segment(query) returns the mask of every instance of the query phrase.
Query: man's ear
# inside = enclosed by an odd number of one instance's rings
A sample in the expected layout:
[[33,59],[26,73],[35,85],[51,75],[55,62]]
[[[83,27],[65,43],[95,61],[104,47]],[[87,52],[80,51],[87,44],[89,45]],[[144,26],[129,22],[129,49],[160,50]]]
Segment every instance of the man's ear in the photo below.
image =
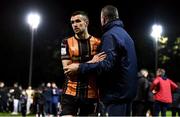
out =
[[89,25],[89,21],[87,19],[85,22],[87,26]]
[[104,23],[105,25],[108,21],[109,20],[107,16],[102,17],[104,18]]

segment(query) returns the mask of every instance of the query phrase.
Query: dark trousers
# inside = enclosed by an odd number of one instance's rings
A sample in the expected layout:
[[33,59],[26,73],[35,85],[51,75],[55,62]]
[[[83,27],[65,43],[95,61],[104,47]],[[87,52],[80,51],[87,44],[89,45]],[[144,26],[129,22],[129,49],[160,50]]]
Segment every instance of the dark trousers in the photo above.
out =
[[21,107],[21,111],[22,117],[25,117],[26,115],[26,105],[24,105]]
[[147,107],[149,111],[150,109],[150,115],[153,115],[154,111],[154,102],[152,101],[148,101],[147,103]]
[[154,108],[154,114],[152,115],[157,116],[159,115],[159,112],[161,112],[161,116],[166,116],[166,112],[169,105],[168,103],[158,102],[160,101],[155,101]]
[[58,103],[52,103],[52,114],[55,116],[57,116],[58,108]]
[[39,117],[42,113],[43,117],[45,115],[44,112],[44,104],[38,103],[36,105],[36,115],[37,113]]
[[130,109],[131,111],[130,107],[131,107],[129,103],[123,103],[119,104],[111,104],[105,105],[105,114],[109,116],[125,116],[130,115]]
[[132,103],[130,101],[128,104],[127,102],[126,112],[126,116],[131,116],[132,108]]
[[94,114],[95,109],[95,105],[94,105],[97,100],[95,99],[84,99],[77,97],[64,94],[62,97],[61,103],[62,109],[61,116],[65,115],[82,116],[86,116]]
[[147,102],[138,101],[134,101],[133,103],[132,110],[132,115],[135,116],[146,116],[146,113],[148,109]]
[[0,96],[0,112],[6,112],[7,110],[7,100],[6,99],[2,99]]
[[180,108],[171,107],[173,108],[171,108],[172,114],[172,116],[176,116],[176,114],[177,112],[179,117],[180,115]]
[[50,101],[46,101],[45,104],[45,113],[48,114],[52,114],[52,102]]

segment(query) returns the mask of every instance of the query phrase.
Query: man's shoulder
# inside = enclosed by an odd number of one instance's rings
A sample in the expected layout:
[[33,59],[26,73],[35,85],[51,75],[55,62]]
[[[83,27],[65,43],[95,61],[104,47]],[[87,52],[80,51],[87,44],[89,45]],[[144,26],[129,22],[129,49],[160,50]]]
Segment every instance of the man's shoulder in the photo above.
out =
[[100,38],[95,36],[92,36],[90,37],[96,39],[100,40]]
[[100,45],[101,41],[101,39],[97,37],[93,36],[91,36],[90,41],[91,42],[96,45]]
[[61,40],[62,45],[63,44],[66,44],[68,40],[73,38],[75,36],[68,36],[70,37],[66,37]]
[[68,36],[70,37],[65,37],[61,40],[64,41],[68,41],[66,40],[71,39],[75,37],[73,36]]
[[100,38],[95,36],[91,36],[90,40],[101,41],[101,39]]

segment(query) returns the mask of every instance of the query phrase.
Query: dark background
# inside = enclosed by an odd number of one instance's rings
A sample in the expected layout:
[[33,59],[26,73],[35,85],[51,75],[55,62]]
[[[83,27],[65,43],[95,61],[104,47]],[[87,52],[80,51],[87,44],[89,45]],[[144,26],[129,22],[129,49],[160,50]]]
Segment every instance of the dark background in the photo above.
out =
[[175,81],[179,81],[179,55],[171,55],[171,49],[173,44],[177,37],[180,37],[180,6],[177,0],[146,0],[142,1],[124,0],[104,0],[100,1],[84,0],[0,0],[0,34],[1,60],[0,64],[1,68],[0,81],[4,81],[7,85],[11,86],[15,82],[19,82],[22,86],[26,88],[28,84],[29,64],[31,32],[26,20],[27,14],[31,11],[36,11],[40,13],[42,21],[41,22],[34,37],[34,48],[33,63],[32,86],[38,86],[41,82],[55,81],[61,87],[64,78],[62,70],[61,61],[59,55],[60,43],[63,38],[73,34],[69,21],[71,13],[77,10],[81,10],[86,11],[89,15],[90,23],[89,30],[90,34],[100,37],[101,36],[100,15],[100,11],[103,6],[109,4],[116,6],[119,11],[120,19],[124,22],[125,28],[134,40],[136,48],[138,60],[138,69],[146,68],[152,72],[154,72],[155,46],[152,37],[150,36],[151,28],[154,23],[160,23],[163,27],[163,36],[167,36],[169,40],[165,53],[172,58],[162,65],[159,61],[159,66],[166,69],[168,77]]

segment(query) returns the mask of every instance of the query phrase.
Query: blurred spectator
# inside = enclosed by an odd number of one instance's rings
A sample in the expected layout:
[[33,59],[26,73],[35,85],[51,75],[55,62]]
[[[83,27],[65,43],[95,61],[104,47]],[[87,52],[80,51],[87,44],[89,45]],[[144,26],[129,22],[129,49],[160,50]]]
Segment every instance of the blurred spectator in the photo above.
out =
[[132,115],[135,116],[146,116],[146,113],[148,109],[147,104],[149,103],[147,103],[149,88],[149,83],[147,78],[148,76],[148,71],[145,69],[141,69],[138,75],[139,75],[138,84],[136,97],[135,97],[132,107]]
[[59,97],[60,93],[58,88],[55,83],[52,83],[52,114],[55,116],[57,116],[58,108]]
[[147,117],[152,116],[154,112],[154,104],[155,100],[154,100],[152,91],[150,89],[152,83],[154,79],[154,74],[153,73],[149,73],[148,78],[148,98],[147,96],[148,100],[147,98],[147,104],[148,112],[146,114]]
[[172,103],[172,90],[173,92],[176,88],[177,90],[177,85],[171,80],[165,76],[165,70],[160,68],[158,69],[157,70],[156,76],[157,75],[153,82],[151,86],[151,91],[153,91],[154,95],[155,102],[154,107],[154,114],[152,115],[156,116],[160,115],[159,114],[160,111],[162,116],[166,116],[166,112],[169,105],[170,104]]
[[45,97],[45,114],[48,116],[52,114],[52,94],[51,83],[48,82],[46,86],[43,91],[44,99]]
[[45,116],[44,108],[45,100],[44,95],[42,93],[42,89],[40,88],[38,88],[36,92],[35,90],[33,101],[33,106],[35,110],[36,116],[36,117]]
[[13,110],[12,114],[15,115],[19,114],[18,113],[19,99],[20,99],[21,91],[18,86],[18,85],[17,81],[15,84],[14,82],[14,86],[11,91],[11,92],[13,96]]
[[22,94],[21,94],[19,102],[21,106],[21,111],[22,117],[25,117],[26,116],[27,108],[26,110],[27,100],[27,95],[25,90],[22,90]]
[[31,113],[30,112],[30,108],[32,105],[33,101],[34,89],[33,91],[31,86],[30,85],[26,91],[27,95],[27,108],[26,106],[27,110],[27,114]]
[[178,87],[176,91],[174,92],[173,97],[173,101],[171,106],[172,116],[176,116],[176,114],[177,112],[179,117],[180,115],[180,82],[177,82]]
[[7,112],[8,111],[7,107],[8,97],[7,92],[8,94],[7,89],[6,87],[5,89],[5,85],[4,82],[0,82],[0,112]]

